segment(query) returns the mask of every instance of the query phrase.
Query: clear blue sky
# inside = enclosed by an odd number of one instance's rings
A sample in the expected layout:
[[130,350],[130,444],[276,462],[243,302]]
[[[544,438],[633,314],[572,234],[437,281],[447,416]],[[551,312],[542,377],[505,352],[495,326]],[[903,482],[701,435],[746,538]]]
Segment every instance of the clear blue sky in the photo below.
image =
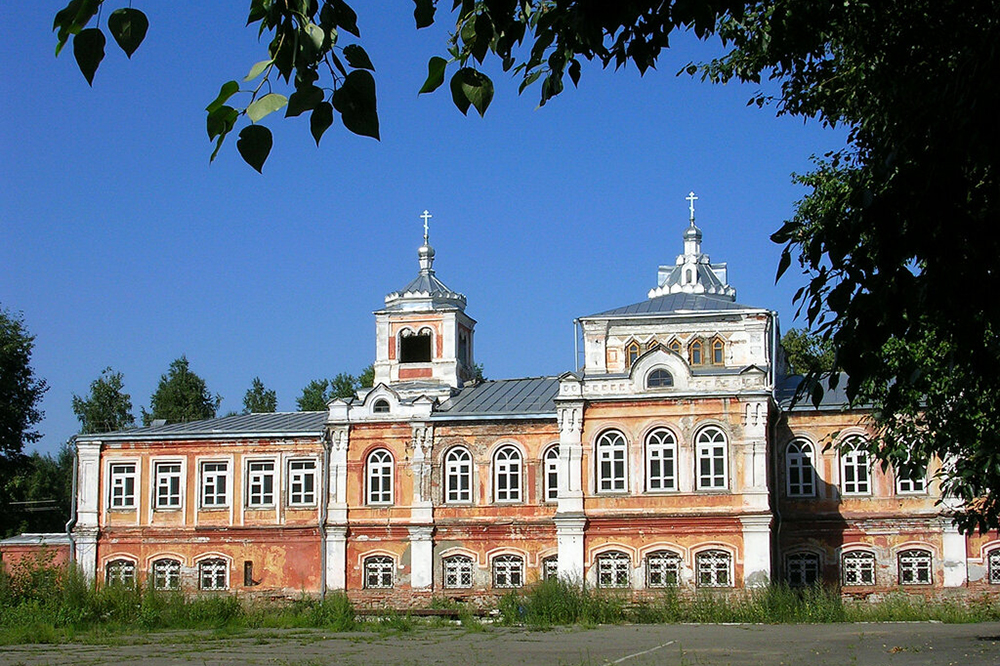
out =
[[468,313],[478,321],[475,353],[491,378],[555,374],[573,368],[573,318],[641,300],[655,283],[657,266],[675,259],[688,217],[686,193],[697,192],[697,219],[712,261],[727,261],[738,302],[778,310],[784,329],[791,328],[797,275],[772,282],[780,249],[768,240],[806,191],[792,184],[790,174],[809,170],[811,157],[842,146],[843,134],[745,105],[756,87],[715,86],[675,73],[690,61],[706,59],[718,48],[679,35],[656,71],[585,69],[581,84],[538,110],[536,85],[518,97],[515,82],[496,71],[497,94],[486,118],[464,117],[453,107],[447,88],[418,97],[429,56],[444,54],[446,13],[433,30],[414,30],[410,3],[356,2],[363,43],[375,63],[382,142],[354,136],[336,122],[316,149],[306,119],[266,118],[276,144],[261,176],[241,162],[232,136],[212,166],[203,110],[225,80],[241,78],[267,51],[246,24],[244,3],[139,3],[152,22],[147,39],[130,62],[111,40],[91,90],[76,66],[70,46],[56,59],[51,22],[61,3],[15,3],[5,8],[6,32],[0,50],[5,75],[0,110],[0,305],[22,314],[36,340],[33,367],[49,384],[39,450],[52,452],[79,427],[70,407],[73,393],[84,395],[105,365],[122,372],[137,415],[172,360],[186,353],[192,368],[223,398],[222,413],[238,409],[254,375],[278,392],[279,410],[292,410],[305,383],[343,371],[355,373],[374,360],[374,309],[416,274],[422,210],[430,209],[438,277],[468,297]]

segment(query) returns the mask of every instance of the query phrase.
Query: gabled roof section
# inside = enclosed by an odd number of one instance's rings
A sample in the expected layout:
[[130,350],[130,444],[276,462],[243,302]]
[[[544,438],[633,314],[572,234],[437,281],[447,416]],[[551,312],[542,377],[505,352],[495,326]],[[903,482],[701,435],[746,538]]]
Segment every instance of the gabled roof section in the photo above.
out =
[[558,385],[559,381],[557,377],[537,377],[487,381],[463,388],[460,392],[440,405],[435,411],[435,415],[445,419],[449,417],[500,417],[541,415],[554,415],[556,411],[554,399],[558,393]]
[[722,312],[726,311],[755,310],[759,309],[737,303],[729,299],[699,294],[685,293],[676,293],[667,295],[650,298],[640,302],[590,315],[583,318],[614,317],[649,316],[676,313]]
[[296,412],[237,415],[191,422],[151,426],[116,432],[79,435],[77,441],[104,441],[174,439],[179,438],[213,438],[260,437],[319,436],[323,434],[327,413],[327,412]]

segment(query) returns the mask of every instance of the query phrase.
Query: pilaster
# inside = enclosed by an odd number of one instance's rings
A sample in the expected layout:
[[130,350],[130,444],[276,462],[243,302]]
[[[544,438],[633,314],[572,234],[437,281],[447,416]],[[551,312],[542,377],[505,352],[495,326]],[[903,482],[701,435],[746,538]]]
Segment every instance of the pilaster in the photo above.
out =
[[433,522],[433,508],[431,494],[431,483],[432,457],[434,430],[431,424],[424,422],[412,422],[411,427],[411,446],[412,450],[411,467],[413,482],[413,498],[411,512],[411,522],[415,524],[429,524]]
[[558,481],[558,503],[557,514],[583,514],[582,465],[582,437],[584,402],[572,402],[560,402],[557,406],[557,417],[560,434]]
[[582,514],[574,515],[561,515],[557,514],[554,520],[556,527],[558,551],[558,575],[561,580],[572,583],[582,585],[584,580],[584,535],[587,519]]
[[772,517],[768,515],[740,516],[743,532],[743,579],[745,587],[759,587],[767,585],[770,581],[771,557],[771,533]]
[[943,587],[962,587],[967,583],[968,577],[966,538],[949,518],[945,518],[943,526],[942,547],[942,555],[944,570]]
[[73,531],[76,545],[74,557],[88,581],[94,580],[97,573],[97,542],[99,530],[100,490],[100,459],[101,441],[77,441],[78,482],[76,500],[77,508],[77,521]]
[[347,459],[349,443],[349,425],[332,425],[330,429],[330,459],[328,483],[327,514],[327,525],[347,525],[347,495],[348,473]]
[[428,525],[424,526],[412,526],[408,528],[410,541],[411,573],[410,586],[414,589],[423,589],[430,588],[433,583],[433,540],[434,526]]
[[347,555],[346,551],[347,531],[347,526],[328,526],[325,531],[325,541],[324,546],[326,553],[326,589],[331,590],[346,590]]

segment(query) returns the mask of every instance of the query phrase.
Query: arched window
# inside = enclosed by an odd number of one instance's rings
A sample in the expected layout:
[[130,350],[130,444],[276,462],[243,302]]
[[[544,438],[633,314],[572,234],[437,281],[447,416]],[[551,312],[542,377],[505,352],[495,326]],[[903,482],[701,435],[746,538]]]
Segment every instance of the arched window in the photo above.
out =
[[650,588],[656,588],[673,587],[678,585],[680,578],[681,556],[673,551],[662,550],[649,553],[646,557],[646,586]]
[[690,365],[700,365],[704,363],[704,350],[703,343],[699,340],[694,340],[689,347]]
[[819,579],[820,566],[819,565],[819,557],[814,553],[795,553],[787,556],[785,561],[786,575],[786,579],[789,586],[794,587],[805,587],[815,584]]
[[597,492],[622,492],[627,489],[626,480],[626,463],[627,443],[623,434],[617,431],[610,430],[601,434],[596,442]]
[[631,565],[629,556],[625,553],[616,551],[602,553],[597,556],[597,586],[603,588],[630,588],[630,577]]
[[444,588],[449,589],[466,589],[473,587],[473,578],[474,564],[471,557],[463,555],[455,555],[443,558]]
[[364,574],[364,587],[367,589],[387,589],[393,587],[394,575],[394,563],[392,557],[386,556],[370,556],[365,558],[363,562]]
[[641,352],[641,348],[638,342],[632,340],[625,346],[625,354],[626,368],[631,368],[632,364],[637,360]]
[[542,576],[543,580],[550,580],[558,578],[558,555],[553,555],[542,559]]
[[668,371],[661,368],[657,368],[650,373],[647,377],[646,384],[647,388],[665,388],[672,387],[674,383],[672,374]]
[[926,469],[915,470],[910,477],[900,469],[895,470],[896,482],[896,490],[897,494],[921,494],[926,493],[927,488],[926,483]]
[[493,588],[519,588],[523,586],[524,582],[524,561],[522,557],[515,555],[498,555],[493,559],[492,568]]
[[698,587],[729,587],[733,586],[732,569],[732,556],[728,552],[720,550],[709,550],[698,553],[696,557],[696,579]]
[[843,554],[841,559],[842,579],[843,586],[870,586],[875,585],[875,555],[868,551],[851,551]]
[[152,564],[152,568],[153,588],[159,590],[177,590],[180,586],[180,571],[181,565],[178,560],[167,558],[155,560]]
[[789,443],[786,448],[785,460],[786,478],[786,489],[788,497],[811,497],[815,495],[815,474],[813,445],[806,440],[798,439]]
[[677,339],[673,339],[666,347],[675,353],[680,354],[682,349],[682,345]]
[[676,439],[672,432],[665,428],[658,428],[648,435],[646,441],[646,482],[648,491],[668,491],[677,489],[676,472]]
[[727,443],[726,436],[719,427],[710,426],[703,429],[698,433],[696,440],[696,452],[698,469],[697,480],[697,487],[701,490],[718,490],[727,488]]
[[987,557],[989,584],[1000,584],[1000,548],[993,549],[995,550],[990,551]]
[[379,449],[369,454],[366,465],[367,471],[367,503],[373,505],[382,505],[391,504],[393,499],[393,460],[391,455],[387,450]]
[[199,577],[199,588],[203,590],[224,590],[229,588],[228,580],[229,574],[229,570],[228,563],[223,558],[213,558],[203,560],[198,563]]
[[724,365],[724,344],[723,340],[719,338],[715,338],[712,343],[711,348],[711,363],[717,365]]
[[841,488],[843,495],[866,495],[870,493],[870,469],[869,458],[865,440],[860,437],[853,437],[844,443],[840,452]]
[[557,444],[548,448],[544,455],[544,495],[545,501],[556,501],[558,498],[558,477],[559,455],[559,448]]
[[897,557],[898,567],[898,581],[900,585],[930,585],[933,581],[933,560],[931,552],[923,549],[911,549],[900,552]]
[[372,412],[378,414],[384,414],[390,412],[390,405],[388,401],[384,399],[379,399],[374,402],[372,409]]
[[645,346],[645,351],[650,351],[655,349],[659,346],[659,342],[655,338],[648,340]]
[[466,503],[471,502],[472,468],[472,456],[466,448],[459,446],[449,450],[445,457],[445,503]]
[[130,587],[135,585],[136,577],[136,568],[135,563],[129,560],[121,559],[109,561],[106,565],[106,583],[109,585],[118,585]]
[[494,499],[498,502],[517,502],[522,501],[521,488],[521,454],[516,447],[507,445],[499,448],[494,457]]

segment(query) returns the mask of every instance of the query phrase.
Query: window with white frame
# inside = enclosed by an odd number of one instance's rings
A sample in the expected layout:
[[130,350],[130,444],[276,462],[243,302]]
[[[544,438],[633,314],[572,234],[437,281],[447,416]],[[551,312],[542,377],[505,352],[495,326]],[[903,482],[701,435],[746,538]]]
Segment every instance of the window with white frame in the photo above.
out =
[[275,505],[275,462],[271,459],[261,461],[249,461],[247,469],[247,507],[252,508],[269,507]]
[[911,477],[901,470],[896,470],[896,490],[897,494],[922,494],[926,493],[926,470],[916,470]]
[[114,463],[109,466],[110,478],[110,490],[109,505],[111,509],[135,509],[136,463]]
[[492,576],[494,588],[519,588],[523,586],[524,582],[524,561],[522,557],[515,555],[497,555],[492,562]]
[[445,456],[445,503],[470,503],[472,499],[471,491],[473,470],[471,453],[464,447],[458,446],[450,449]]
[[182,464],[178,462],[158,462],[154,464],[155,508],[160,509],[176,509],[181,507],[181,492]]
[[367,503],[371,505],[388,505],[393,503],[393,459],[388,450],[378,449],[369,454],[366,465],[367,491]]
[[785,558],[786,580],[790,587],[806,587],[818,583],[820,572],[820,564],[818,555],[814,553],[803,552],[790,554]]
[[368,589],[388,589],[393,587],[394,583],[394,562],[391,556],[371,556],[364,559],[363,565],[364,571],[364,587]]
[[542,559],[542,576],[543,580],[549,580],[558,578],[558,555],[553,555]]
[[841,481],[841,490],[844,495],[865,495],[870,494],[870,468],[869,457],[865,440],[860,437],[853,437],[843,444],[840,453]]
[[390,405],[388,401],[384,399],[380,399],[375,401],[372,408],[372,412],[376,414],[385,414],[390,412]]
[[730,553],[720,550],[709,550],[698,553],[696,557],[696,579],[698,587],[729,587],[733,586],[732,569],[732,557]]
[[841,559],[842,581],[844,586],[870,586],[875,585],[876,578],[875,573],[875,555],[868,551],[851,551],[843,554]]
[[806,440],[796,439],[787,445],[785,455],[786,487],[787,497],[814,497],[816,488],[815,479],[814,450],[813,445]]
[[622,433],[614,430],[610,430],[603,433],[598,437],[596,445],[597,492],[622,492],[627,489],[626,476],[627,441]]
[[552,502],[558,500],[558,491],[559,448],[557,444],[548,448],[545,453],[543,458],[544,470],[544,495],[545,501]]
[[228,506],[228,462],[201,462],[201,507],[206,508],[218,508]]
[[213,558],[203,560],[198,563],[199,581],[199,588],[203,590],[225,590],[229,588],[229,569],[227,561],[221,558]]
[[316,504],[316,461],[312,459],[290,460],[288,464],[288,490],[290,506],[311,506]]
[[494,456],[494,499],[498,502],[517,502],[522,500],[521,487],[521,454],[516,447],[507,445],[498,449]]
[[107,563],[105,570],[106,575],[105,580],[108,585],[118,585],[130,587],[135,585],[136,577],[136,567],[135,563],[129,560],[121,559],[117,559]]
[[919,549],[910,549],[899,552],[897,557],[898,569],[898,581],[900,585],[932,585],[932,555],[930,551]]
[[597,586],[603,588],[630,588],[630,578],[631,564],[629,556],[625,553],[617,551],[612,551],[599,554],[596,559],[597,569]]
[[680,580],[681,558],[678,553],[666,550],[650,552],[646,557],[646,586],[650,588],[657,588],[674,587],[678,585]]
[[699,490],[718,490],[727,488],[727,441],[724,432],[718,427],[711,426],[703,429],[697,434],[696,443],[697,469],[697,486]]
[[464,555],[454,555],[443,558],[444,589],[467,589],[473,586],[474,563],[471,557]]
[[646,441],[646,483],[648,491],[671,491],[677,489],[676,469],[677,447],[676,439],[673,433],[665,428],[659,428],[648,434]]
[[988,569],[988,575],[989,583],[996,585],[1000,584],[1000,548],[996,548],[988,553],[987,559]]
[[156,559],[152,564],[152,580],[153,588],[159,590],[176,590],[180,588],[180,572],[181,564],[178,560],[169,558]]
[[662,388],[668,388],[673,387],[674,383],[672,374],[667,370],[662,368],[658,368],[649,373],[646,380],[646,387],[651,389]]

